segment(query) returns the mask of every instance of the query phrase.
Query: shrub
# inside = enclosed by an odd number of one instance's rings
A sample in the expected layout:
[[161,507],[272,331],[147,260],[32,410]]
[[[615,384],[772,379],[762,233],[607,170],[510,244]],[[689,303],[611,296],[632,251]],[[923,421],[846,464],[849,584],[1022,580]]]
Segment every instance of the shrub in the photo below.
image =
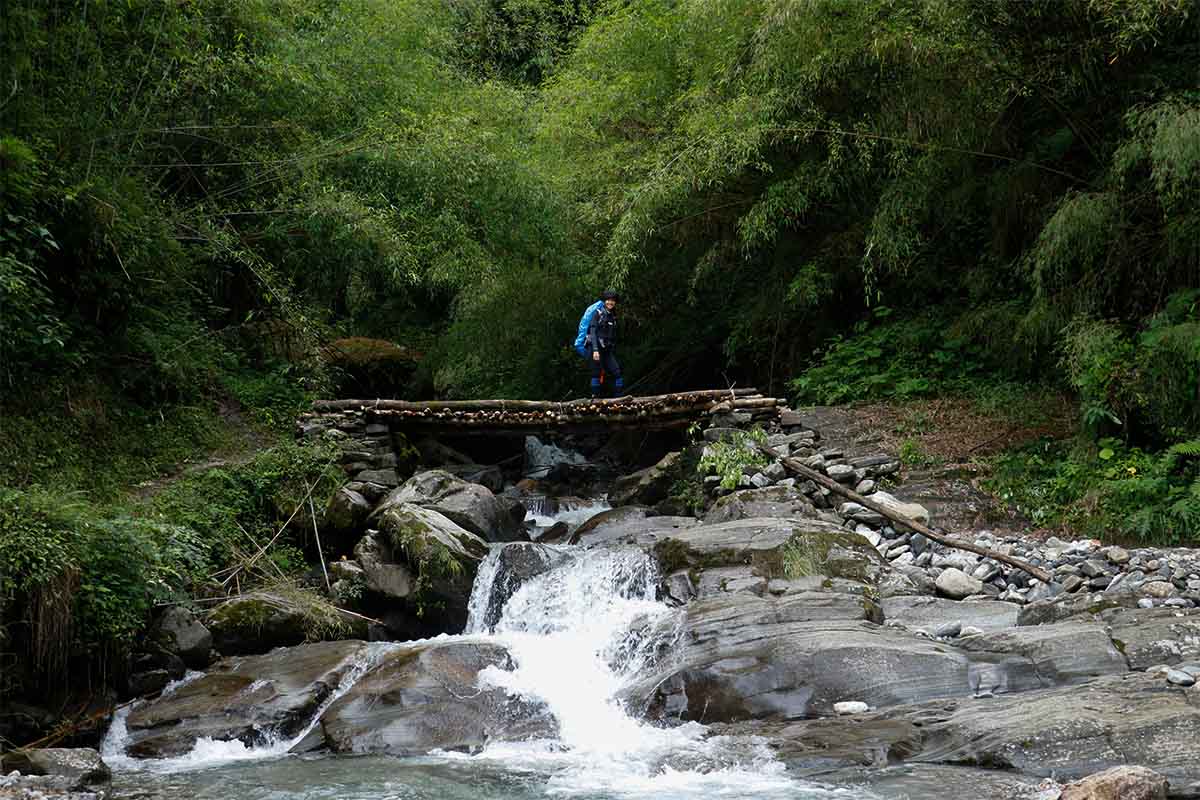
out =
[[337,339],[331,343],[327,357],[331,366],[341,372],[338,388],[340,392],[366,397],[390,397],[395,395],[411,375],[422,357],[421,353],[384,340],[361,337]]
[[747,432],[735,431],[728,438],[707,445],[696,469],[701,475],[714,474],[720,476],[720,485],[726,489],[736,489],[744,473],[748,470],[767,466],[769,460],[756,446],[766,442],[766,434],[762,429],[757,427]]

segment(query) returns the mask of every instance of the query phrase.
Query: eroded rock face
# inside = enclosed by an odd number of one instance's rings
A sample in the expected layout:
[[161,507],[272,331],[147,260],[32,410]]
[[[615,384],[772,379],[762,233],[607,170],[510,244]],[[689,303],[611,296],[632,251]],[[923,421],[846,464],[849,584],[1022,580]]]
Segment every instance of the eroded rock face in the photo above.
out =
[[761,489],[748,489],[734,492],[718,499],[704,516],[705,525],[758,517],[767,517],[783,519],[815,519],[818,513],[810,500],[801,492],[793,486],[774,486]]
[[478,673],[488,667],[510,670],[513,664],[506,650],[500,646],[476,642],[449,641],[396,646],[347,693],[328,708],[306,749],[324,746],[338,753],[383,753],[395,755],[422,755],[436,748],[455,751],[476,751],[490,741],[509,741],[555,735],[556,723],[541,705],[508,696],[504,689],[479,687]]
[[[843,592],[817,591],[762,598],[747,592],[726,593],[690,603],[683,612],[675,659],[641,682],[631,695],[650,709],[652,715],[670,720],[731,721],[755,718],[797,718],[833,714],[835,702],[861,701],[873,708],[931,698],[972,694],[972,659],[950,647],[880,627],[867,620],[878,617],[878,607],[868,598]],[[1017,659],[1005,667],[1018,675],[1011,680],[1019,689],[1038,685],[1031,663]],[[982,657],[980,664],[996,660]]]
[[975,627],[985,632],[1000,630],[1016,626],[1019,607],[1012,603],[992,601],[962,602],[928,596],[913,595],[883,598],[882,603],[885,619],[889,621],[895,620],[910,629],[922,629],[933,632],[947,623],[959,622],[964,627]]
[[198,738],[207,737],[217,740],[239,740],[248,745],[259,745],[274,735],[285,738],[299,734],[310,721],[320,705],[371,646],[360,641],[326,642],[279,649],[265,655],[229,658],[218,662],[207,674],[180,687],[172,693],[134,708],[126,722],[130,737],[129,754],[141,758],[161,758],[181,755],[191,750]]
[[1170,780],[1172,793],[1185,797],[1200,790],[1200,739],[1194,735],[1200,727],[1200,711],[1184,691],[1169,687],[1158,677],[1141,673],[1099,679],[1083,687],[1057,688],[985,700],[959,699],[896,712],[903,717],[921,721],[926,740],[918,760],[982,765],[1000,769],[1011,768],[1032,775],[1074,779],[1127,763],[1149,765]]
[[632,543],[644,535],[669,535],[674,531],[697,526],[698,521],[690,517],[655,515],[652,509],[642,506],[622,506],[597,513],[579,526],[569,539],[570,543],[591,546],[620,542]]
[[488,542],[505,542],[526,538],[523,523],[524,511],[517,517],[513,498],[503,501],[482,485],[465,481],[444,470],[432,470],[415,475],[387,496],[376,510],[372,519],[379,519],[391,509],[404,505],[413,505],[435,511]]

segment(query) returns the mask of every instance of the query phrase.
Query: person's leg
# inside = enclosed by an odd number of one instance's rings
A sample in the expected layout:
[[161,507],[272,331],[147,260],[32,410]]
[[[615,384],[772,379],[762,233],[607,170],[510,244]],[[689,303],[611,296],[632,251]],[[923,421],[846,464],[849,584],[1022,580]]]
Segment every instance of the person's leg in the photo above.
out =
[[601,381],[601,373],[603,369],[603,354],[600,360],[593,360],[589,354],[589,362],[591,366],[590,393],[592,398],[600,397]]
[[602,351],[602,363],[607,379],[611,381],[613,396],[621,396],[624,392],[624,384],[622,371],[613,351],[609,350],[607,351]]

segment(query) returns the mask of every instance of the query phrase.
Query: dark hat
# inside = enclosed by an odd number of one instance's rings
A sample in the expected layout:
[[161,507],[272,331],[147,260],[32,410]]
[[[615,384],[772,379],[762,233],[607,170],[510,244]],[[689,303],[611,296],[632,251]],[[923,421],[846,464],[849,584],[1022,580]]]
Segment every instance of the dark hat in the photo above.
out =
[[619,300],[619,294],[615,290],[609,289],[602,293],[601,299],[606,300],[612,299],[615,300]]

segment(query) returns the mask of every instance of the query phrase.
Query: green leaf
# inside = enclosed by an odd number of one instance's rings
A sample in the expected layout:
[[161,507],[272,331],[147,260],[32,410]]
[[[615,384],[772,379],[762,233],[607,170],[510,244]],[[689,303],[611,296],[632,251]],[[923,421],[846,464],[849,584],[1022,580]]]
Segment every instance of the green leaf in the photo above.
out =
[[1099,453],[1099,458],[1106,461],[1110,460],[1114,457],[1115,453],[1111,448],[1103,448]]

